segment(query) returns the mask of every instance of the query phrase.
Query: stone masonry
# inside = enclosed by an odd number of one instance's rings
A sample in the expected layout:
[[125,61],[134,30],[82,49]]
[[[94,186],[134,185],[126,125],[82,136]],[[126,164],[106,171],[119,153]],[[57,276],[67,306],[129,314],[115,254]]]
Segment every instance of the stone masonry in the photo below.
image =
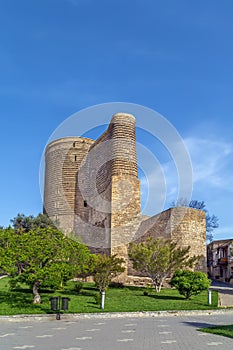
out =
[[80,137],[66,137],[51,142],[46,148],[45,159],[44,211],[52,220],[58,220],[60,228],[66,234],[72,232],[95,253],[116,254],[126,260],[126,269],[125,274],[121,276],[124,281],[129,280],[134,272],[128,260],[128,244],[132,241],[144,241],[148,236],[170,238],[182,246],[191,245],[191,255],[202,255],[201,269],[206,271],[206,239],[205,212],[196,209],[181,207],[169,209],[152,217],[142,215],[140,211],[140,182],[138,176],[136,150],[135,118],[130,114],[118,113],[113,116],[107,129],[96,141],[91,139]]

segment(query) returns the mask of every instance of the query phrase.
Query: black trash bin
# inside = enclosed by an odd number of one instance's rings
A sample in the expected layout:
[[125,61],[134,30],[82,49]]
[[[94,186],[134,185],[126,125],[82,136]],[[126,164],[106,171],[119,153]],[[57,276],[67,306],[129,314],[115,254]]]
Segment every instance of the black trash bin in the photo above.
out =
[[61,309],[64,310],[68,310],[68,303],[70,300],[70,298],[66,297],[62,297],[62,305]]
[[52,297],[48,300],[50,300],[51,306],[51,310],[56,311],[60,310],[59,309],[59,297]]

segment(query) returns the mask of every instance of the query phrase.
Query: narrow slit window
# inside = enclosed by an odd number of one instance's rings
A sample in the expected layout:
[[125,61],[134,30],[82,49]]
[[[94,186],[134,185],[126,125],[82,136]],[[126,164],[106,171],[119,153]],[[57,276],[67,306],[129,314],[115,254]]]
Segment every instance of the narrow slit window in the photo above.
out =
[[77,161],[77,155],[74,156],[74,161]]
[[87,202],[88,201],[84,200],[84,207],[87,207]]

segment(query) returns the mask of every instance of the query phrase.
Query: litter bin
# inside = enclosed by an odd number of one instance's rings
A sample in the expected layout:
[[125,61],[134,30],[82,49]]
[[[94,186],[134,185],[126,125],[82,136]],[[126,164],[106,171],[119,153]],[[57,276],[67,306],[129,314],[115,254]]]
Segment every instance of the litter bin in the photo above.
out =
[[70,298],[66,297],[62,297],[62,305],[61,309],[64,310],[68,310],[68,303],[70,300]]
[[59,309],[59,297],[52,297],[48,300],[50,300],[51,306],[51,310],[54,311],[58,311]]

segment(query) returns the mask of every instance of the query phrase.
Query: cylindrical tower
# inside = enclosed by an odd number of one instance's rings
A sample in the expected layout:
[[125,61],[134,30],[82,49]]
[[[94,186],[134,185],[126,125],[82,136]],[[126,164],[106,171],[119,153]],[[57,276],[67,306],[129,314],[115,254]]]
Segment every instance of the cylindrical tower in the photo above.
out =
[[117,175],[128,175],[138,177],[137,159],[136,152],[136,128],[135,130],[136,122],[135,118],[132,114],[124,113],[115,113],[112,118],[109,127],[111,131],[112,147],[112,155],[113,159],[112,168],[112,176]]
[[[133,115],[126,113],[117,113],[112,118],[109,127],[111,131],[112,147],[111,184],[111,254],[116,254],[127,261],[127,243],[131,241],[135,229],[135,225],[138,225],[138,220],[140,213],[140,184],[138,176],[136,149],[136,122]],[[127,267],[124,273],[127,274]]]
[[53,141],[47,146],[45,154],[45,171],[44,194],[44,212],[53,220],[58,220],[60,229],[65,233],[74,231],[74,219],[75,203],[77,195],[77,189],[76,185],[77,179],[77,173],[83,160],[86,156],[91,145],[94,141],[90,139],[79,137],[66,137]]

